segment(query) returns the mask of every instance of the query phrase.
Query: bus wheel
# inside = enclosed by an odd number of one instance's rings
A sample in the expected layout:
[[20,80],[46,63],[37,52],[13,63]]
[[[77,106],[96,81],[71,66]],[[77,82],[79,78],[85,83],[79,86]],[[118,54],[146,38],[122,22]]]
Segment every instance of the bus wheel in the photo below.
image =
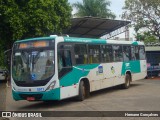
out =
[[128,89],[130,87],[131,77],[129,74],[126,74],[125,78],[125,82],[126,83],[122,84],[122,88],[124,89]]
[[79,90],[78,101],[83,101],[85,99],[86,93],[85,85],[83,80],[81,80],[79,86]]

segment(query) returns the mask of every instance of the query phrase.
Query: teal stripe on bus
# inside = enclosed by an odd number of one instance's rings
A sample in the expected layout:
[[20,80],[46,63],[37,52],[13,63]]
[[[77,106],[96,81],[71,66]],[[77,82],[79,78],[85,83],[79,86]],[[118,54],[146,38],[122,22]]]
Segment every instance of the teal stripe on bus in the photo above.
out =
[[99,66],[99,64],[91,64],[89,65],[84,65],[78,66],[74,66],[72,71],[68,73],[60,79],[60,86],[64,86],[64,87],[73,85],[74,84],[78,83],[80,78],[88,75],[90,71],[91,70]]
[[21,40],[16,41],[16,43],[23,42],[25,42],[37,40],[54,40],[56,38],[54,37],[36,37],[38,38],[33,38]]
[[104,39],[94,39],[84,38],[80,38],[68,37],[64,37],[64,41],[67,42],[77,42],[88,43],[99,44],[97,43],[101,44],[105,44],[108,42]]
[[133,61],[123,62],[122,66],[121,75],[125,75],[126,71],[131,71],[131,73],[140,73],[141,72],[140,61],[141,60],[135,60],[137,61]]
[[131,44],[133,45],[138,45],[138,42],[136,41]]

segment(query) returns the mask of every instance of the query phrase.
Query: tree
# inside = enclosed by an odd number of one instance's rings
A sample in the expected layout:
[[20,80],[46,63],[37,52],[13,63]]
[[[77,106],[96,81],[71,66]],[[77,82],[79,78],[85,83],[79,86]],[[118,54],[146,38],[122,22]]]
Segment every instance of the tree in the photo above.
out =
[[108,18],[115,19],[116,16],[108,9],[108,6],[110,6],[110,1],[106,0],[83,0],[83,3],[78,2],[73,4],[73,8],[74,6],[77,10],[77,12],[74,16],[78,17],[87,16],[97,17]]
[[0,40],[1,52],[5,50],[10,49],[12,46],[14,41],[17,40],[32,37],[44,36],[48,36],[51,34],[57,34],[61,33],[62,30],[70,25],[71,11],[72,10],[70,5],[67,0],[0,0],[0,21],[1,19],[0,26]]
[[[31,37],[43,36],[47,36],[50,34],[57,33],[61,33],[62,30],[70,25],[71,9],[71,7],[67,1],[68,0],[0,0],[0,20],[1,18],[0,27],[0,35],[1,44],[10,43],[12,46],[12,43],[16,40]],[[12,47],[10,46],[9,46],[10,49]],[[3,46],[7,47],[8,49],[8,46]]]
[[129,20],[131,20],[133,24],[134,28],[137,33],[141,30],[149,32],[154,36],[156,36],[159,40],[160,42],[160,0],[125,0],[125,5],[123,9],[125,10],[122,16],[122,18]]
[[135,36],[137,40],[141,40],[145,42],[143,43],[145,43],[148,44],[146,43],[158,42],[158,41],[154,35],[153,35],[149,32],[144,32],[142,33],[137,33]]

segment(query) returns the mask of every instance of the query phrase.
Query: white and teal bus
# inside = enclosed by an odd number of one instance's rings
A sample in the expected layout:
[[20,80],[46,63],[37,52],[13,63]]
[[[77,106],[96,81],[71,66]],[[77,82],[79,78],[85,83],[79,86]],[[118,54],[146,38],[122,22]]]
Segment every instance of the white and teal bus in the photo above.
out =
[[76,97],[81,101],[88,97],[91,92],[102,89],[118,85],[120,85],[124,88],[129,88],[131,82],[137,80],[145,78],[147,73],[146,59],[144,46],[143,42],[133,41],[121,41],[100,39],[80,38],[71,37],[55,36],[51,36],[49,37],[45,37],[29,39],[22,40],[15,42],[13,47],[12,54],[11,82],[12,86],[12,93],[14,100],[42,101],[55,100],[60,100],[72,97]]

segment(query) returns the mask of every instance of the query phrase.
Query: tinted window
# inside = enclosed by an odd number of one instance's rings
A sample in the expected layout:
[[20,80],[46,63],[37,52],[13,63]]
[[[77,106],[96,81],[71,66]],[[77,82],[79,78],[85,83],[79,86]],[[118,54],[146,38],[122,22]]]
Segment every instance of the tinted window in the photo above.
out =
[[88,46],[89,58],[89,63],[99,63],[100,61],[100,46],[98,45],[90,45]]
[[86,45],[80,44],[76,44],[74,49],[75,51],[75,58],[76,64],[87,64],[87,50]]
[[135,46],[135,52],[136,60],[139,60],[139,46]]
[[68,50],[59,50],[58,53],[58,70],[60,71],[62,68],[67,67],[71,67],[72,66],[71,55],[70,51]]
[[112,55],[112,46],[110,45],[102,45],[101,48],[101,61],[105,63],[106,62],[112,62],[113,61],[112,58],[113,58]]
[[57,57],[59,58],[57,58],[58,64],[58,74],[59,80],[73,69],[72,66],[74,64],[73,57],[74,45],[71,43],[59,43],[58,46],[58,53]]
[[139,46],[131,46],[131,56],[132,60],[139,60]]
[[58,49],[69,49],[67,50],[72,49],[73,45],[69,43],[60,43],[58,47]]
[[112,46],[113,50],[113,59],[115,62],[122,61],[123,61],[122,48],[123,47],[118,45],[114,45]]
[[135,51],[135,46],[131,46],[131,60],[136,60]]
[[123,59],[124,61],[128,61],[131,60],[131,47],[129,46],[123,46]]
[[140,60],[144,60],[145,58],[145,51],[144,46],[139,46],[139,54]]

